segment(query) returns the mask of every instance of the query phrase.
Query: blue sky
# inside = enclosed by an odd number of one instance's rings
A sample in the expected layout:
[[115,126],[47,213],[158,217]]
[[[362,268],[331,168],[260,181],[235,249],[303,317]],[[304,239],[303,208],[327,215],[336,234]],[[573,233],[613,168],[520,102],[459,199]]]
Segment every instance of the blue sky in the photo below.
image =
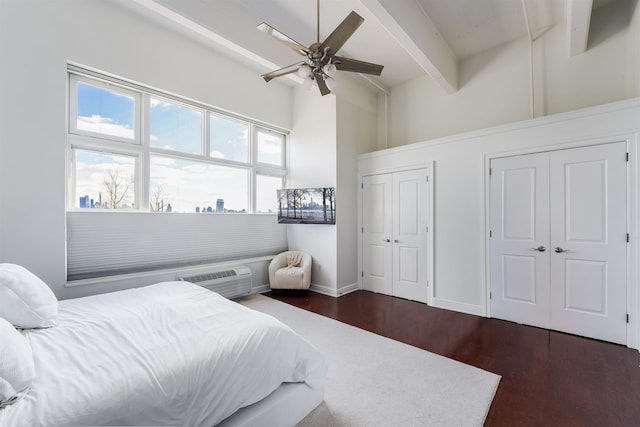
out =
[[[165,203],[171,203],[174,212],[194,212],[196,207],[215,207],[217,198],[225,199],[225,209],[248,210],[249,169],[231,168],[152,154],[150,165],[150,190],[152,194],[160,185]],[[101,88],[80,82],[77,87],[78,99],[77,129],[129,139],[133,143],[137,143],[135,134],[136,98],[130,94],[115,92],[116,88]],[[202,123],[204,112],[155,97],[149,97],[150,147],[199,155],[203,154]],[[117,169],[128,175],[134,175],[132,157],[93,152],[86,150],[76,150],[76,199],[85,195],[97,199],[100,192],[105,193],[104,176],[111,170]],[[209,124],[211,136],[210,157],[245,162],[249,162],[249,124],[211,114]],[[260,133],[259,144],[263,161],[279,162],[280,140]],[[270,197],[276,205],[276,194],[259,197],[259,206],[269,206]]]

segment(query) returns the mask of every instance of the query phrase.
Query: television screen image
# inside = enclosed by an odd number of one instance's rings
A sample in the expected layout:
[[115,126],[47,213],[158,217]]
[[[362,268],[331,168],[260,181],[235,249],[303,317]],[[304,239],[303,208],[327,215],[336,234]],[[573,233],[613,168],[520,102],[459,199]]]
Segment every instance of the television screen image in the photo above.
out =
[[321,188],[307,188],[283,189],[277,191],[278,201],[278,223],[291,224],[335,224],[335,187],[323,187]]

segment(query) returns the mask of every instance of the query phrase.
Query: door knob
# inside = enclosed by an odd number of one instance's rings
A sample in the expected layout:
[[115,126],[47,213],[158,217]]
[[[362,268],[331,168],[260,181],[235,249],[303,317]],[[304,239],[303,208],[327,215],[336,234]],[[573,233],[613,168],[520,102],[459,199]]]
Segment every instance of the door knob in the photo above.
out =
[[541,252],[545,252],[546,250],[545,246],[542,246],[541,244],[541,246],[534,248],[531,249]]
[[397,240],[394,240],[394,243],[399,243],[399,240],[395,239]]
[[390,239],[383,239],[384,242],[390,242]]
[[560,247],[557,247],[553,250],[557,253],[565,253],[572,252],[574,251],[564,249]]

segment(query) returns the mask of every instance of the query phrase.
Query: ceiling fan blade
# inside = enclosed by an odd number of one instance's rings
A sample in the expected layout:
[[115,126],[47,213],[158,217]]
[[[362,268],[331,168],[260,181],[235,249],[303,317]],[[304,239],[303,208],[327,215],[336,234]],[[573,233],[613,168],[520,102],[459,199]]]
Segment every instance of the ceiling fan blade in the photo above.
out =
[[330,48],[329,54],[335,54],[353,34],[362,23],[365,20],[353,10],[334,30],[325,40],[320,46],[319,51],[322,52],[326,47]]
[[337,69],[343,71],[356,72],[366,74],[370,74],[379,76],[383,70],[384,66],[367,62],[346,58],[337,56],[333,56],[332,61],[335,65]]
[[257,26],[257,29],[273,37],[293,50],[297,52],[302,55],[307,55],[308,49],[299,43],[295,41],[276,29],[265,23],[262,23]]
[[315,80],[318,87],[320,91],[322,96],[329,94],[331,92],[327,86],[323,76],[320,74],[316,74],[315,76]]
[[295,64],[290,65],[277,70],[272,71],[268,73],[262,74],[261,77],[263,77],[266,82],[268,82],[273,79],[279,77],[296,72],[298,68],[304,62],[300,62]]

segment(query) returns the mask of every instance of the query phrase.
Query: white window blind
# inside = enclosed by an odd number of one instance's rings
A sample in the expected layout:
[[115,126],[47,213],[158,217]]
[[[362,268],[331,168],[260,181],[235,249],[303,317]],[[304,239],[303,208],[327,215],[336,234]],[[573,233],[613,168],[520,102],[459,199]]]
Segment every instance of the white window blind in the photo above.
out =
[[138,212],[99,212],[67,212],[67,281],[77,280],[181,267],[275,254],[287,249],[286,227],[278,223],[272,215],[165,214]]

